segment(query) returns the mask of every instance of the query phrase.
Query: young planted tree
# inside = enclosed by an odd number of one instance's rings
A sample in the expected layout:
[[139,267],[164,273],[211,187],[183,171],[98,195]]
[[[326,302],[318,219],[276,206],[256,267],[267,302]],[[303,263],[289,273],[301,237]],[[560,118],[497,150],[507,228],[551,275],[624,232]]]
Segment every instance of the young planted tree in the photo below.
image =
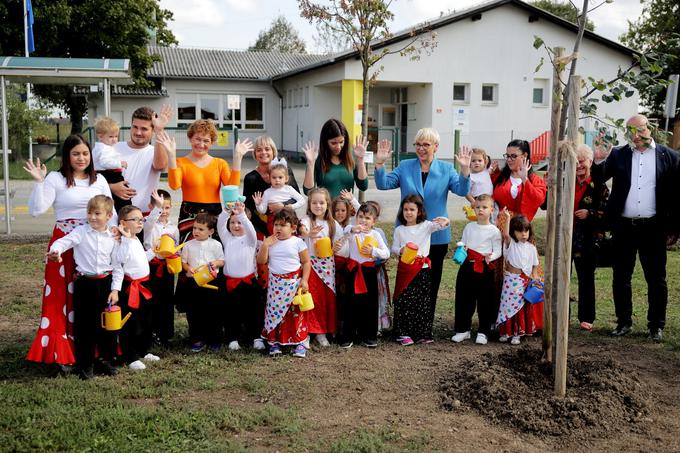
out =
[[284,53],[289,53],[302,54],[306,53],[305,43],[300,37],[297,31],[290,22],[281,15],[274,20],[268,29],[260,32],[254,45],[250,46],[247,50],[254,51],[274,51]]

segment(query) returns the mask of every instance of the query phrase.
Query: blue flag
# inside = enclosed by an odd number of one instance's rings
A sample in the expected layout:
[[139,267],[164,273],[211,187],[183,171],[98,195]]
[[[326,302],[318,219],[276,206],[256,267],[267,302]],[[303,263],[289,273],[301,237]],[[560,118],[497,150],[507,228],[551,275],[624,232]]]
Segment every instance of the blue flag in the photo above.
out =
[[26,34],[28,46],[28,50],[29,54],[35,51],[35,48],[33,32],[34,17],[32,7],[31,0],[26,0],[26,4],[27,24]]

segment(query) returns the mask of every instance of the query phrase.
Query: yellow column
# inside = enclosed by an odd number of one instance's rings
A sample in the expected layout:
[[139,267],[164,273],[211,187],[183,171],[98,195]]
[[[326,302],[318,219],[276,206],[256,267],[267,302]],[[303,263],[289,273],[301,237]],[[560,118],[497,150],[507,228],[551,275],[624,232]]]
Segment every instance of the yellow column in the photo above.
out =
[[354,143],[357,136],[361,134],[361,113],[356,113],[361,111],[363,88],[362,80],[342,80],[342,106],[341,119],[347,128],[350,141],[350,144]]

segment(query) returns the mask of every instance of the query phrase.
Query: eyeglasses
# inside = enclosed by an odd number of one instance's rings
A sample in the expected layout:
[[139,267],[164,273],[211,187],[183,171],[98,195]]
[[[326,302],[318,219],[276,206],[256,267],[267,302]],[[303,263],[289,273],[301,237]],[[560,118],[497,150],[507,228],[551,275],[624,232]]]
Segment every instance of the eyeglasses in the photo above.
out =
[[522,155],[520,154],[504,154],[503,157],[507,160],[515,160]]
[[419,148],[428,149],[432,147],[434,145],[430,143],[415,143],[412,145],[416,148]]
[[129,219],[123,219],[124,221],[129,222],[133,222],[140,223],[144,221],[144,219],[142,218],[131,218]]

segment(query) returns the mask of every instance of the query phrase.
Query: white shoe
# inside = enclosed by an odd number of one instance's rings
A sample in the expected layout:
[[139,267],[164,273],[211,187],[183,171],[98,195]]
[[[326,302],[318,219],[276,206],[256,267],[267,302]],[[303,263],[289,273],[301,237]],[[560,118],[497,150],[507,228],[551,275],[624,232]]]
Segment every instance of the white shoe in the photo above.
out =
[[308,335],[302,343],[306,349],[310,349],[310,338]]
[[258,350],[264,350],[265,348],[265,344],[263,340],[258,338],[253,341],[253,349]]
[[504,343],[508,342],[509,338],[509,336],[507,335],[501,335],[499,338],[499,342]]
[[326,347],[330,346],[330,344],[325,334],[317,334],[316,336],[316,340],[320,347]]
[[475,343],[481,345],[486,345],[488,342],[486,334],[478,333],[476,338]]
[[151,362],[160,361],[160,357],[155,355],[151,353],[147,353],[143,358],[143,360]]
[[238,341],[231,341],[228,345],[228,349],[232,351],[236,351],[241,349],[239,344]]
[[521,340],[520,336],[513,336],[510,342],[511,345],[519,345]]
[[146,368],[145,364],[141,361],[140,360],[136,360],[128,365],[128,367],[132,370],[142,370],[146,369]]
[[470,331],[465,331],[467,332],[456,333],[456,334],[452,336],[451,340],[456,343],[459,343],[465,340],[467,340],[471,338]]

